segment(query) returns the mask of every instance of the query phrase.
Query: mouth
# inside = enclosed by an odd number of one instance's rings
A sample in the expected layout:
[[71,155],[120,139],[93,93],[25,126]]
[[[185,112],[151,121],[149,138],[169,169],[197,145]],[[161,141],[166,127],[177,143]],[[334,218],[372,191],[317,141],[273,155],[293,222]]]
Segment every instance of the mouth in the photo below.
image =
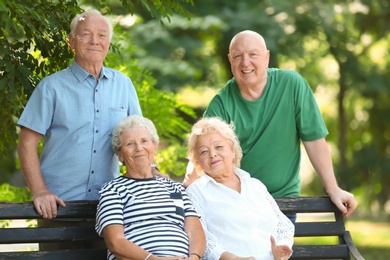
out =
[[210,165],[214,165],[220,162],[222,160],[213,160],[215,161],[211,161]]
[[244,74],[249,74],[255,71],[253,70],[255,69],[248,69],[244,70],[242,70],[240,71]]

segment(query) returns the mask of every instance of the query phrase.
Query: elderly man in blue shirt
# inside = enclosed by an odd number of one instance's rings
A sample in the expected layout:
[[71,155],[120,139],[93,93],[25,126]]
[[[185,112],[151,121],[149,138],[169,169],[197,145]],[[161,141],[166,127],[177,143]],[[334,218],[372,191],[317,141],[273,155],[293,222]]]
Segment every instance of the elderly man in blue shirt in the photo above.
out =
[[[98,192],[103,184],[119,175],[119,168],[118,161],[110,145],[111,132],[119,121],[129,115],[142,115],[136,91],[130,78],[118,71],[103,66],[103,62],[107,54],[113,33],[112,25],[99,11],[91,10],[75,17],[71,23],[69,42],[75,53],[75,60],[69,67],[45,78],[38,84],[27,104],[18,122],[21,129],[19,137],[18,152],[22,170],[32,195],[34,205],[38,213],[47,219],[55,218],[57,214],[57,204],[65,207],[65,200],[95,200],[99,198]],[[43,138],[43,150],[40,158],[36,150],[41,138]]]

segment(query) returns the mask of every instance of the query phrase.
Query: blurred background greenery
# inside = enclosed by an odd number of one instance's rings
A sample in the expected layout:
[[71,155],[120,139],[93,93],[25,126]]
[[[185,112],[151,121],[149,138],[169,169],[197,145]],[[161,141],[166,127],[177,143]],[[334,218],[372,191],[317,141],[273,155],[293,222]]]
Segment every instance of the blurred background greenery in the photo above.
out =
[[[34,88],[41,78],[67,66],[73,55],[66,41],[71,18],[82,9],[96,8],[109,15],[115,25],[115,37],[105,65],[118,69],[131,77],[137,89],[144,115],[155,122],[162,140],[157,160],[162,171],[180,181],[185,172],[186,137],[192,124],[200,117],[211,98],[231,76],[227,56],[230,39],[239,31],[247,29],[256,31],[263,35],[271,54],[270,67],[296,70],[306,78],[315,94],[330,133],[327,139],[332,152],[335,170],[340,186],[354,193],[360,206],[348,222],[358,246],[371,255],[366,259],[386,259],[379,256],[390,257],[390,235],[390,108],[390,4],[388,0],[296,0],[292,1],[278,0],[213,0],[168,0],[138,1],[122,0],[8,1],[0,0],[0,116],[2,121],[0,131],[0,200],[29,200],[28,190],[24,189],[17,159],[16,150],[18,128],[15,123]],[[302,165],[303,195],[324,195],[322,186],[304,155]],[[372,255],[376,248],[382,248],[380,253]]]

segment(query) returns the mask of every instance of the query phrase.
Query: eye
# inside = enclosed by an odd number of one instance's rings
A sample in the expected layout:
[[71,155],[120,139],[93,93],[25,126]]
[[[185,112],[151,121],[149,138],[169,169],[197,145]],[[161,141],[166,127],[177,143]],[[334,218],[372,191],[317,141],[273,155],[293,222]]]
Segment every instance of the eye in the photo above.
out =
[[256,58],[260,55],[257,53],[251,53],[250,56],[252,58]]
[[236,54],[238,55],[234,55],[233,58],[235,60],[241,59],[242,55],[240,54]]
[[203,155],[207,153],[207,150],[201,150],[200,153],[200,155]]

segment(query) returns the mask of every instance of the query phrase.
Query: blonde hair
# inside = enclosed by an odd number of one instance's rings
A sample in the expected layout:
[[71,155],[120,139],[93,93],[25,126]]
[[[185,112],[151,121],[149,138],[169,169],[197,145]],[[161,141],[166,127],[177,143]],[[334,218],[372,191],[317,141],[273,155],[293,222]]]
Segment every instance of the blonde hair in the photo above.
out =
[[234,155],[233,163],[236,167],[240,167],[240,163],[242,156],[242,150],[237,136],[234,131],[235,127],[232,121],[229,125],[218,117],[202,118],[196,123],[194,125],[188,139],[188,146],[187,157],[194,165],[197,170],[202,170],[200,167],[199,161],[195,152],[196,147],[196,143],[199,136],[206,134],[213,133],[217,133],[228,140],[231,146]]

